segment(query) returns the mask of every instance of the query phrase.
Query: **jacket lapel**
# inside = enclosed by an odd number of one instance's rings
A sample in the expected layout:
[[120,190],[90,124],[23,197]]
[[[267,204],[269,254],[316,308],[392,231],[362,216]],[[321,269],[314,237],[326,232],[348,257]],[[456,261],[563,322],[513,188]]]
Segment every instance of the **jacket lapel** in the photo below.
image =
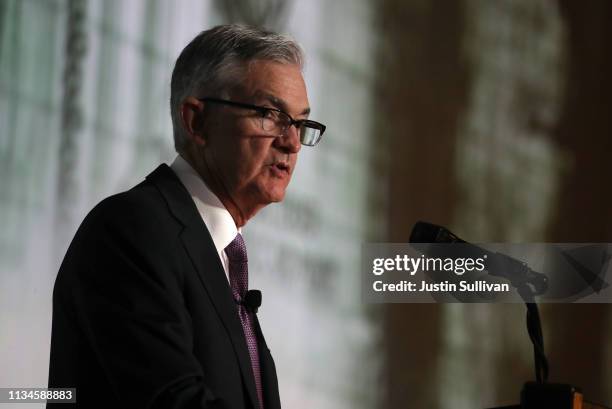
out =
[[228,282],[212,239],[191,197],[174,172],[167,165],[162,164],[146,178],[154,183],[166,200],[172,213],[184,226],[180,239],[197,272],[202,283],[229,335],[238,360],[244,383],[253,406],[258,407],[255,383],[252,370],[250,358],[243,330]]
[[259,346],[260,365],[262,378],[263,387],[264,407],[267,409],[279,409],[281,408],[278,384],[275,365],[269,349],[265,341],[257,315],[255,313],[255,318],[256,330],[258,338]]

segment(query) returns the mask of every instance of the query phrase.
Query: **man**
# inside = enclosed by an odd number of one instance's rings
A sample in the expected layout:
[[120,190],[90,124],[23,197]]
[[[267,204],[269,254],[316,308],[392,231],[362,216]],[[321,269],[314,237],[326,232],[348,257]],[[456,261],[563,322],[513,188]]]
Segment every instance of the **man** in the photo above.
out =
[[247,255],[241,229],[263,206],[282,200],[294,169],[301,145],[316,146],[326,127],[307,118],[310,110],[302,73],[302,56],[299,46],[284,36],[252,28],[228,24],[200,33],[181,53],[173,70],[171,86],[171,112],[177,157],[171,166],[161,165],[135,188],[104,200],[91,211],[77,231],[63,262],[55,282],[49,387],[76,387],[77,408],[258,408],[272,409],[280,407],[275,367],[255,315],[257,301],[247,298]]

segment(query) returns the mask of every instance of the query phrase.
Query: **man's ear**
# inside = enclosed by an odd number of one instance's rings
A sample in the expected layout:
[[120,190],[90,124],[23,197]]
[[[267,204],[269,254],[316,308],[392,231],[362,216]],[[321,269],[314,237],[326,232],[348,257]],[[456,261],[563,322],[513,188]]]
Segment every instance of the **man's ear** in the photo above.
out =
[[179,112],[182,126],[191,141],[197,145],[203,145],[206,143],[206,139],[204,129],[204,114],[203,116],[204,103],[193,96],[189,96],[179,105]]

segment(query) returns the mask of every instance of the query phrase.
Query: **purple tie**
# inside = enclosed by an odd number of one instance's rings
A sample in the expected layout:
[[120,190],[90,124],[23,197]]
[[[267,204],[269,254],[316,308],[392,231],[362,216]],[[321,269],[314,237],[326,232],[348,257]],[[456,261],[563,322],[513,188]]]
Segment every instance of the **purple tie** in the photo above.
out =
[[[224,249],[229,261],[229,274],[232,293],[234,298],[237,302],[241,302],[246,294],[248,287],[248,263],[246,247],[243,238],[239,232],[234,240]],[[253,322],[254,320],[253,313],[247,311],[244,305],[238,304],[239,317],[241,322],[246,340],[251,362],[258,397],[261,409],[263,408],[262,386],[259,360],[258,345]]]

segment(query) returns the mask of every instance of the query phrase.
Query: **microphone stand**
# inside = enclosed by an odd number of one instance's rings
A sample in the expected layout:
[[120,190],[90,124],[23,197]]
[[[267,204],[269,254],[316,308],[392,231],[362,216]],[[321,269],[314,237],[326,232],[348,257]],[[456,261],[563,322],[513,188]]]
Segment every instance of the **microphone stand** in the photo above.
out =
[[[517,291],[525,303],[527,310],[526,320],[529,336],[533,345],[536,382],[525,382],[521,395],[521,404],[498,409],[607,409],[602,406],[584,402],[582,393],[575,387],[567,384],[548,383],[549,366],[544,351],[544,344],[540,318],[535,296],[544,293],[548,287],[547,276],[531,271],[525,263],[513,259],[500,253],[496,253],[496,268],[493,272],[489,270],[490,274],[507,279]],[[469,244],[455,235],[446,228],[425,222],[417,222],[413,228],[410,237],[409,243],[426,243],[439,244],[448,243]]]
[[545,354],[541,322],[539,312],[535,297],[539,292],[531,287],[526,281],[522,283],[512,283],[525,303],[527,310],[526,318],[527,328],[533,346],[536,382],[525,382],[521,394],[521,401],[520,405],[507,406],[499,409],[540,409],[544,408],[559,409],[607,409],[602,406],[583,401],[583,395],[578,388],[568,384],[548,383],[549,366]]
[[547,382],[549,370],[548,362],[544,350],[544,345],[543,336],[539,311],[535,298],[535,293],[529,285],[525,283],[516,287],[517,291],[525,303],[527,309],[526,320],[527,328],[530,339],[533,345],[535,370],[536,380],[538,384],[543,384]]

